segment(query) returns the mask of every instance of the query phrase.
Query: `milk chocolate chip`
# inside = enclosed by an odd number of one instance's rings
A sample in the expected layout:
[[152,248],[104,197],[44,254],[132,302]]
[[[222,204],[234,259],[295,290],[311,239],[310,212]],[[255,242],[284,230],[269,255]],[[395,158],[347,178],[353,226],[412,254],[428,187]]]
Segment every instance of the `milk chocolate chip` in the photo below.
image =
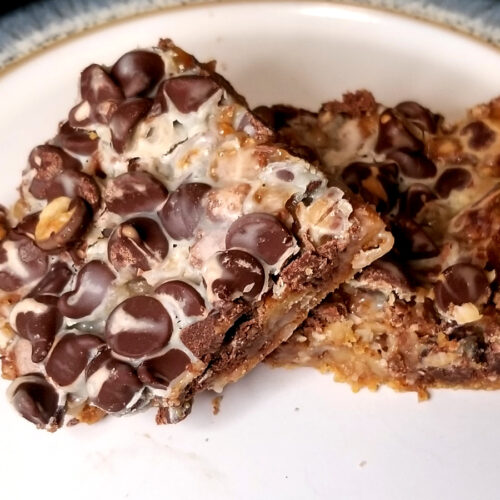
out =
[[183,281],[177,280],[172,280],[159,285],[155,290],[155,294],[165,294],[170,296],[179,303],[185,315],[189,317],[192,316],[201,316],[205,311],[205,303],[202,297],[194,287]]
[[443,273],[441,279],[434,286],[435,298],[439,309],[446,311],[451,304],[457,305],[461,305],[465,303],[476,303],[481,299],[486,297],[490,291],[488,281],[485,274],[482,269],[471,264],[460,263],[448,267]]
[[90,362],[86,370],[87,389],[90,400],[94,405],[109,413],[115,413],[122,412],[137,397],[143,386],[134,369],[126,363],[113,358],[109,349],[104,349]]
[[391,151],[387,156],[399,166],[403,174],[408,177],[421,179],[426,178],[433,177],[437,171],[435,164],[421,152],[417,151],[417,152],[405,150]]
[[366,201],[376,206],[377,210],[382,213],[386,213],[390,211],[396,203],[398,196],[398,166],[394,163],[372,163],[354,162],[347,166],[342,173],[342,178],[353,192],[358,193]]
[[415,218],[420,211],[427,202],[434,200],[438,197],[424,184],[416,183],[410,186],[407,191],[403,193],[400,200],[399,212],[409,218]]
[[80,87],[82,102],[72,109],[69,114],[68,121],[71,126],[76,128],[88,126],[95,122],[107,124],[118,105],[124,98],[122,91],[120,89],[102,67],[96,64],[92,64],[82,71]]
[[421,259],[433,257],[439,254],[439,250],[435,244],[419,224],[411,220],[403,218],[399,218],[392,226],[392,231],[395,238],[395,248],[404,258],[411,259]]
[[417,138],[407,129],[402,121],[395,115],[393,111],[389,109],[382,113],[379,120],[379,132],[376,147],[376,152],[385,152],[390,150],[405,149],[411,151],[416,151],[422,149],[423,145],[422,141]]
[[422,130],[433,134],[437,132],[437,127],[440,117],[432,112],[428,109],[413,101],[405,101],[398,104],[394,109],[408,121]]
[[117,227],[110,237],[108,244],[108,258],[114,268],[118,271],[123,268],[129,267],[146,271],[150,269],[150,260],[162,261],[168,253],[168,242],[162,230],[154,220],[146,217],[137,217],[128,220]]
[[53,179],[56,175],[61,173],[65,170],[73,170],[77,171],[81,170],[81,163],[75,158],[67,153],[62,149],[56,146],[48,145],[42,145],[34,148],[31,152],[29,158],[29,163],[31,167],[37,171],[37,177],[41,180]]
[[201,105],[211,97],[216,91],[220,89],[219,85],[211,78],[207,76],[189,75],[187,76],[181,76],[172,78],[164,82],[160,88],[159,92],[166,94],[181,113],[188,113],[197,111]]
[[47,198],[47,191],[50,187],[54,179],[55,179],[64,172],[68,171],[76,174],[81,170],[82,166],[80,162],[75,158],[67,153],[62,149],[56,146],[50,146],[46,144],[42,146],[38,146],[31,151],[29,158],[30,167],[36,170],[36,175],[33,179],[29,189],[31,194],[36,198],[41,199]]
[[75,154],[83,156],[91,156],[97,149],[99,142],[99,138],[95,132],[82,129],[74,128],[67,122],[66,122],[61,125],[58,135],[53,140],[61,147]]
[[38,295],[49,294],[59,295],[63,291],[73,274],[72,272],[66,264],[62,262],[55,262],[51,266],[46,274],[27,296],[37,298]]
[[100,192],[96,182],[91,176],[83,173],[72,170],[66,170],[53,176],[42,179],[37,176],[33,179],[29,189],[33,196],[38,199],[45,199],[49,201],[62,196],[70,198],[80,197],[84,200],[95,210],[99,204],[100,198]]
[[92,64],[83,70],[81,74],[80,89],[82,99],[94,104],[100,103],[105,101],[114,100],[123,100],[123,94],[119,87],[114,82],[112,79],[102,67],[96,64]]
[[468,187],[472,184],[472,177],[469,171],[462,168],[449,168],[442,173],[436,182],[435,189],[438,194],[441,198],[448,198],[452,190],[462,190]]
[[465,126],[461,131],[461,135],[465,135],[469,136],[468,143],[469,147],[474,150],[478,150],[485,149],[492,145],[496,138],[496,133],[482,121],[474,121]]
[[14,407],[23,417],[41,428],[53,423],[57,423],[59,410],[59,398],[54,388],[40,375],[33,374],[24,376],[17,379],[13,382],[12,402]]
[[249,300],[255,299],[262,292],[265,282],[265,275],[263,267],[256,258],[244,251],[235,249],[231,249],[215,254],[206,265],[204,277],[208,287],[218,300],[231,301],[239,297]]
[[35,244],[30,238],[11,232],[8,238],[3,240],[0,244],[0,289],[9,292],[14,291],[22,286],[39,279],[44,275],[47,269],[47,255],[40,249]]
[[295,176],[290,170],[285,169],[281,169],[276,172],[276,177],[280,180],[284,182],[291,182],[294,180]]
[[209,185],[202,183],[187,183],[180,186],[170,194],[165,204],[159,212],[160,219],[166,231],[175,240],[187,239],[193,236],[194,232],[197,227],[203,213],[203,209],[202,202],[203,198],[210,189]]
[[373,281],[380,281],[391,284],[392,287],[407,290],[409,289],[409,283],[403,271],[398,262],[392,260],[384,256],[383,258],[379,259],[374,262],[362,272],[362,276],[366,278],[367,277]]
[[111,132],[113,148],[119,153],[123,153],[126,148],[128,141],[137,125],[148,113],[152,105],[152,100],[143,98],[131,98],[121,103],[111,117],[109,125]]
[[169,383],[183,373],[190,364],[190,358],[182,350],[176,349],[171,349],[161,356],[145,361],[138,369],[138,375],[141,381],[145,384],[155,388],[164,389],[168,388]]
[[21,301],[14,307],[11,313],[10,320],[11,324],[20,337],[29,340],[32,346],[32,361],[35,363],[41,362],[47,355],[54,340],[55,336],[61,327],[63,319],[57,307],[58,297],[51,295],[40,295],[35,298],[28,298]]
[[141,50],[134,50],[123,55],[114,65],[111,70],[112,77],[120,84],[126,97],[133,97],[144,94],[153,88],[164,75],[164,63],[161,57],[157,53]]
[[240,248],[258,257],[270,265],[276,264],[283,256],[293,248],[294,244],[294,239],[288,230],[275,216],[265,213],[254,213],[241,216],[233,223],[228,230],[226,237],[226,248]]
[[35,238],[35,230],[39,220],[40,212],[36,212],[27,215],[19,222],[13,230],[15,233],[26,236],[34,240]]
[[56,383],[62,387],[71,385],[84,371],[91,357],[92,353],[105,344],[102,340],[94,335],[86,334],[78,334],[67,332],[62,336],[53,349],[46,363],[46,371],[48,376]]
[[106,323],[106,337],[109,347],[118,355],[135,359],[154,355],[164,348],[170,339],[172,332],[172,322],[169,314],[158,300],[147,296],[135,296],[127,299],[117,306],[110,315]]
[[157,209],[160,204],[164,202],[167,197],[167,191],[163,184],[147,172],[135,171],[137,172],[129,172],[109,180],[104,193],[104,199],[107,207],[110,211],[123,216],[133,213],[153,211]]
[[87,225],[91,218],[91,215],[85,202],[80,198],[58,197],[51,201],[40,213],[38,222],[35,229],[35,241],[40,248],[47,251],[51,251],[66,248],[80,238],[85,231]]
[[88,315],[102,302],[106,295],[108,289],[115,277],[114,273],[110,270],[106,264],[98,260],[94,260],[82,267],[77,276],[74,290],[63,294],[59,300],[58,307],[62,314],[67,317],[76,319],[84,317]]

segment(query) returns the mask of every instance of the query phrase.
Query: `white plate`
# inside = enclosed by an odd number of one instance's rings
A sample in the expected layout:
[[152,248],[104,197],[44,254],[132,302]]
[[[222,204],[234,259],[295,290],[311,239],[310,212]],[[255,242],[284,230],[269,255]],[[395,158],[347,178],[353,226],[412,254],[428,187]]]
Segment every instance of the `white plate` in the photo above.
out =
[[[153,411],[127,418],[109,418],[96,425],[64,429],[53,435],[39,431],[16,415],[2,397],[0,401],[0,457],[1,497],[8,500],[30,498],[48,499],[131,498],[139,499],[370,498],[376,499],[451,498],[497,498],[500,403],[500,393],[438,391],[430,402],[418,403],[415,394],[396,394],[389,390],[354,395],[346,385],[332,383],[331,377],[306,369],[287,371],[260,367],[242,381],[226,389],[219,416],[211,415],[211,394],[198,397],[192,416],[176,426],[156,427]],[[74,38],[22,64],[0,78],[1,201],[14,201],[14,190],[31,147],[53,135],[58,121],[75,101],[78,72],[89,62],[111,63],[121,53],[134,47],[154,44],[159,36],[168,36],[203,59],[218,58],[219,68],[253,104],[285,102],[313,108],[348,89],[369,88],[387,105],[411,97],[456,118],[465,107],[500,94],[500,53],[476,41],[437,27],[384,12],[322,3],[299,2],[208,6],[165,12],[120,23]]]

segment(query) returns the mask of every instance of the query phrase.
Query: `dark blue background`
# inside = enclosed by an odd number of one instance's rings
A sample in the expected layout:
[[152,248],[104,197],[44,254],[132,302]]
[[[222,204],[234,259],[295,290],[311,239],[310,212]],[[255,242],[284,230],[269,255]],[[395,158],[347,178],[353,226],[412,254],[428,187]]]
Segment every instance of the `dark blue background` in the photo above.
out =
[[31,3],[35,3],[36,0],[2,0],[4,1],[0,1],[0,14],[3,14],[16,8],[18,8],[22,7]]

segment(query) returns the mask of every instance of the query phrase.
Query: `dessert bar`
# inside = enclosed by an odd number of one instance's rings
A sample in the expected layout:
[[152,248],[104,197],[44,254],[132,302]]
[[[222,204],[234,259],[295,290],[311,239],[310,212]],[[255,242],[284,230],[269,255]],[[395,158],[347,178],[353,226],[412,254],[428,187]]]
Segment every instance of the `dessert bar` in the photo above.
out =
[[280,365],[310,365],[326,371],[333,371],[338,379],[349,382],[354,388],[387,384],[401,390],[416,390],[425,398],[429,387],[500,388],[500,305],[498,292],[500,265],[500,98],[475,107],[458,123],[448,124],[441,117],[415,102],[406,101],[390,109],[378,104],[368,91],[345,94],[343,100],[324,104],[318,114],[285,106],[256,109],[257,114],[271,126],[276,128],[281,139],[321,166],[329,177],[345,184],[373,205],[386,221],[396,239],[392,252],[365,269],[331,295],[313,311],[291,339],[273,354],[270,362]]
[[38,426],[53,431],[64,423],[93,422],[108,414],[121,415],[152,406],[158,407],[157,423],[176,422],[188,415],[194,394],[205,389],[221,390],[228,382],[236,381],[287,339],[328,293],[389,250],[393,239],[379,215],[359,197],[328,183],[327,178],[316,168],[275,142],[274,133],[257,119],[228,82],[214,71],[214,63],[202,64],[168,40],[161,40],[157,48],[127,52],[109,67],[94,63],[81,72],[79,99],[53,138],[32,150],[22,178],[19,200],[11,211],[2,211],[0,258],[3,376],[12,379],[8,395],[20,414]]

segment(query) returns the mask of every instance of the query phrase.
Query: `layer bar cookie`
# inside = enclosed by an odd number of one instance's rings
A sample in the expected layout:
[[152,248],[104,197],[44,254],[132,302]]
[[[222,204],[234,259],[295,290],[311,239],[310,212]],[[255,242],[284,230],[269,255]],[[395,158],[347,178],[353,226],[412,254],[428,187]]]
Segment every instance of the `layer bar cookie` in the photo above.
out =
[[21,198],[12,211],[2,212],[2,240],[0,244],[0,278],[3,343],[3,375],[13,380],[8,395],[20,414],[40,427],[53,430],[66,422],[94,422],[106,414],[121,415],[156,405],[158,423],[179,421],[189,413],[193,396],[204,389],[221,390],[227,383],[239,379],[283,342],[331,290],[390,249],[392,237],[375,211],[359,198],[331,185],[319,170],[276,143],[273,132],[249,111],[243,98],[214,69],[213,64],[202,64],[168,40],[162,40],[156,48],[127,52],[110,66],[92,64],[81,72],[79,99],[53,138],[32,150],[20,187]]

